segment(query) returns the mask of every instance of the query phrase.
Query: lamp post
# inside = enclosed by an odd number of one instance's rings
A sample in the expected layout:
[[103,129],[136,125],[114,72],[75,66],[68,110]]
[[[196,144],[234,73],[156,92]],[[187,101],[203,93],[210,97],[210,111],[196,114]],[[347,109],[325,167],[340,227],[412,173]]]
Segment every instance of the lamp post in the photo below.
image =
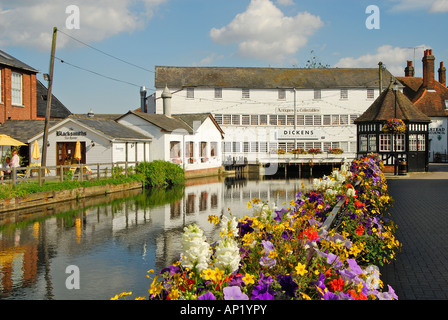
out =
[[[394,175],[397,175],[397,163],[398,159],[397,148],[397,135],[395,131],[394,132],[394,137],[393,135],[394,141]],[[393,88],[395,95],[394,115],[395,120],[397,117],[397,97],[398,85],[398,81],[395,79],[394,83]]]

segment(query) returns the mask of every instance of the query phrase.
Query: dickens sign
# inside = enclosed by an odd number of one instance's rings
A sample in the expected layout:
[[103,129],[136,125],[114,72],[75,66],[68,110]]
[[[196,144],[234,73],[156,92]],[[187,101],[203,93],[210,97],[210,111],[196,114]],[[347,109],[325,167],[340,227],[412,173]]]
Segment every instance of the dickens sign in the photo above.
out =
[[318,130],[312,129],[306,129],[303,128],[299,129],[291,129],[277,130],[276,135],[278,140],[293,139],[305,139],[316,140],[320,137]]

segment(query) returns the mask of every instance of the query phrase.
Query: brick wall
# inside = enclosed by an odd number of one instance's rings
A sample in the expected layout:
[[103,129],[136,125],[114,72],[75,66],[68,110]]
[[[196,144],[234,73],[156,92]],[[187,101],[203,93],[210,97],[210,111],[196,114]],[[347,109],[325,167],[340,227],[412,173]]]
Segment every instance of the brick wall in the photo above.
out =
[[[16,120],[37,119],[36,73],[29,73],[3,66],[0,66],[1,72],[1,89],[0,112],[0,124],[9,119]],[[11,76],[12,72],[17,72],[22,74],[22,106],[13,106],[11,102]]]

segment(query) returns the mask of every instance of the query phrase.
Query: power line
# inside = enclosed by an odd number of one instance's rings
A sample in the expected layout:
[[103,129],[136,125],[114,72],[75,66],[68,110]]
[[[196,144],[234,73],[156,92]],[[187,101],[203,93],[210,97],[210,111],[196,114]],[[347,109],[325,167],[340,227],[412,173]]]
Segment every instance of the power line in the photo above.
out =
[[60,61],[60,62],[68,65],[75,68],[100,76],[107,79],[123,83],[131,85],[140,88],[141,86],[130,82],[115,78],[110,77],[91,70],[75,65],[68,62],[64,60],[57,57],[54,58]]
[[153,71],[137,65],[133,63],[126,61],[120,58],[114,56],[108,53],[94,47],[84,42],[69,35],[58,29],[57,31],[74,40],[88,47],[101,53],[110,57],[126,64],[130,65],[148,72],[155,73],[154,71]]

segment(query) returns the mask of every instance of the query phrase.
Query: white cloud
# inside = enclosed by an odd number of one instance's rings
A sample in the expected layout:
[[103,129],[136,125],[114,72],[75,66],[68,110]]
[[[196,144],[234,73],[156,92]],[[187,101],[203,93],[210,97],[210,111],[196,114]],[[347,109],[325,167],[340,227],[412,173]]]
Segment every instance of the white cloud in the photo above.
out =
[[295,4],[294,3],[294,1],[292,0],[277,0],[277,3],[281,5],[287,6]]
[[393,6],[393,10],[397,11],[418,10],[426,10],[432,13],[437,13],[448,12],[448,0],[424,0],[426,1],[418,0],[389,0],[393,2],[397,2],[397,4]]
[[[75,1],[80,10],[80,29],[74,29],[70,30],[66,28],[66,21],[69,16],[66,12],[66,7],[75,3],[71,0],[60,0],[56,1],[40,0],[27,1],[23,0],[0,0],[0,46],[28,46],[43,50],[49,50],[51,43],[51,38],[53,27],[71,35],[80,40],[86,42],[100,41],[114,35],[124,32],[131,32],[142,27],[147,20],[152,17],[153,8],[168,0],[99,0],[95,1],[85,0]],[[66,37],[58,37],[57,44],[60,49],[72,42]]]
[[212,62],[220,60],[225,57],[222,55],[218,55],[215,53],[213,53],[208,56],[202,59],[201,61],[193,63],[192,65],[195,66],[209,66],[213,63]]
[[[346,68],[377,68],[380,60],[386,68],[395,76],[403,76],[407,60],[414,60],[414,48],[408,48],[394,47],[390,45],[384,45],[379,47],[375,53],[371,54],[367,54],[356,58],[354,57],[346,57],[339,60],[333,67]],[[415,57],[416,61],[414,66],[416,70],[420,68],[419,62],[423,56],[424,50],[431,47],[422,45],[415,49]]]
[[213,41],[224,45],[234,43],[238,44],[238,54],[244,57],[255,58],[266,61],[276,63],[282,63],[291,58],[297,53],[299,49],[306,45],[308,38],[324,25],[320,18],[307,12],[300,12],[294,17],[285,16],[281,10],[275,6],[273,2],[269,0],[251,0],[251,1],[245,12],[236,15],[234,19],[226,26],[219,29],[214,28],[210,31],[210,35]]

